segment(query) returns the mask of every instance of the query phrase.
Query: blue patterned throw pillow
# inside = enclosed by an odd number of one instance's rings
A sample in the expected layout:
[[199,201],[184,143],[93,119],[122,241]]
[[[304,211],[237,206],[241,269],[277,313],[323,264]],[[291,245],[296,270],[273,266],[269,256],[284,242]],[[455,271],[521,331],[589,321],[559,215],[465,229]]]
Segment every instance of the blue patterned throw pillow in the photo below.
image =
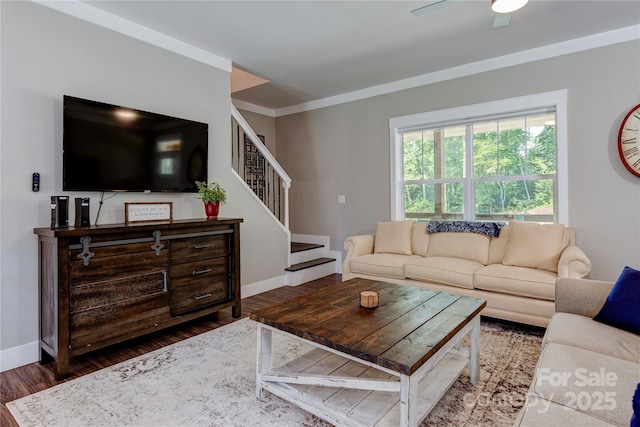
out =
[[613,287],[604,305],[598,314],[594,318],[596,321],[616,327],[640,335],[640,271],[634,269],[630,267],[626,266],[621,273]]
[[507,224],[503,222],[477,221],[443,220],[430,220],[427,226],[427,233],[454,232],[466,232],[486,235],[494,237],[498,237],[501,229]]

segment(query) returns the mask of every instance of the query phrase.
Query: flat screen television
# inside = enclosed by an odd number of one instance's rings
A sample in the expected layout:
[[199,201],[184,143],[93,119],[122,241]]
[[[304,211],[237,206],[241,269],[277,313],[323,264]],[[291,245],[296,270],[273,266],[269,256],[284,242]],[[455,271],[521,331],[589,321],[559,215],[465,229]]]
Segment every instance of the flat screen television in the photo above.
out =
[[64,96],[63,129],[63,191],[101,191],[170,192],[197,192],[195,181],[207,181],[208,140],[208,124],[69,96]]

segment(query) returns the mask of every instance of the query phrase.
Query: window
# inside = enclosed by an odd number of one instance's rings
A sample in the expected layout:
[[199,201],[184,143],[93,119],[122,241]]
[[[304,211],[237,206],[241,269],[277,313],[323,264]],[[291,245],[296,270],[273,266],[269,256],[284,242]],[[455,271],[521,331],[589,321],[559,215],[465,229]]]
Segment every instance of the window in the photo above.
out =
[[391,119],[390,123],[392,142],[392,219],[520,220],[551,223],[566,222],[566,197],[562,196],[565,186],[566,133],[565,92],[545,94]]

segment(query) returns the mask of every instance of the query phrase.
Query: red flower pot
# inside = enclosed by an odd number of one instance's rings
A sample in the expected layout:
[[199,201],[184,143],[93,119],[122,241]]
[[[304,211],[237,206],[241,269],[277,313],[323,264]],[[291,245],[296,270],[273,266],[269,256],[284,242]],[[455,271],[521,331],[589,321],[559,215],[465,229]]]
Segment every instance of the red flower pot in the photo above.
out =
[[205,202],[204,201],[206,216],[207,214],[207,219],[215,219],[218,217],[220,202],[218,201],[213,202],[209,201]]

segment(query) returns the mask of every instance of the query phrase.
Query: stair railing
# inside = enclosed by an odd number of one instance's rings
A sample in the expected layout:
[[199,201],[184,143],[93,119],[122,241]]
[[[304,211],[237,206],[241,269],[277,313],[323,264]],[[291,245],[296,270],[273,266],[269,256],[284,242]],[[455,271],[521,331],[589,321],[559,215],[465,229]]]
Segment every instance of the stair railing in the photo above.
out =
[[286,231],[289,231],[289,205],[288,194],[291,183],[291,179],[266,147],[264,143],[258,136],[238,111],[235,106],[231,104],[232,148],[232,166],[235,171],[273,216],[282,224]]

